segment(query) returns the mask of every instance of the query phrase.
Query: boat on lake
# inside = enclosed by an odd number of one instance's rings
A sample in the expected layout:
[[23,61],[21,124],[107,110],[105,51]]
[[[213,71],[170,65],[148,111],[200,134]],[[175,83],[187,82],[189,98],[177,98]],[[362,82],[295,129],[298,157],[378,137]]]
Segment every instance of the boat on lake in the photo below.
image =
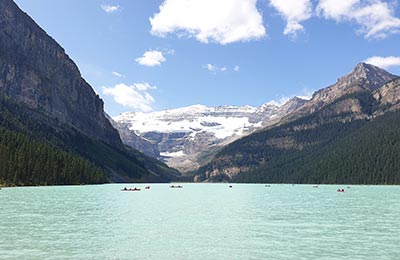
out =
[[140,188],[136,188],[136,187],[132,189],[133,188],[129,188],[129,189],[125,187],[126,188],[121,189],[121,191],[141,191],[141,189]]
[[183,188],[183,186],[179,185],[171,185],[170,188]]

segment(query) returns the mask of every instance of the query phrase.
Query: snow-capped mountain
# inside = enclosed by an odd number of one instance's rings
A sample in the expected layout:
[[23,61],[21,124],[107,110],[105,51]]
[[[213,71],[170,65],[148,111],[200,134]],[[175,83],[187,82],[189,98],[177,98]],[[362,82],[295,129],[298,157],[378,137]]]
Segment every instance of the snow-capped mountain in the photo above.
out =
[[[154,156],[155,148],[159,153],[159,157],[165,160],[169,165],[178,169],[184,172],[195,170],[209,161],[213,155],[223,146],[268,125],[269,123],[274,122],[303,104],[305,100],[299,98],[295,98],[280,106],[269,103],[267,103],[257,108],[249,106],[231,106],[209,107],[202,105],[195,105],[181,108],[148,113],[136,112],[127,112],[113,118],[120,133],[122,140],[127,144],[145,153],[151,151],[150,155]],[[132,142],[138,137],[142,140],[139,142]],[[144,148],[143,143],[149,144]]]

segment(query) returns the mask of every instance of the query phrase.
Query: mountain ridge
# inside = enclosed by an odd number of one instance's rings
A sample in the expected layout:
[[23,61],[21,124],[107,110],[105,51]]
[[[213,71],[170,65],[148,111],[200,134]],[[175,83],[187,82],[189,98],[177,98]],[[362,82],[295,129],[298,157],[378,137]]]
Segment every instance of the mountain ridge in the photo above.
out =
[[11,0],[0,1],[1,10],[0,15],[0,43],[1,49],[0,74],[4,75],[0,79],[0,90],[7,95],[31,108],[36,111],[46,114],[72,126],[89,136],[103,141],[122,146],[117,133],[103,114],[104,103],[95,93],[89,84],[82,78],[77,66],[70,58],[59,44],[41,28]]
[[195,105],[174,109],[147,113],[139,112],[127,112],[113,118],[116,127],[119,131],[123,142],[150,155],[154,155],[154,150],[158,150],[160,159],[164,159],[167,164],[184,172],[192,171],[203,165],[210,160],[210,157],[226,144],[262,128],[274,122],[304,103],[306,101],[296,97],[279,106],[269,103],[265,103],[259,107],[245,106],[226,106],[210,107],[202,105]]
[[[307,163],[311,165],[320,165],[321,169],[326,166],[320,157],[328,161],[329,156],[334,157],[336,151],[344,154],[348,151],[356,150],[357,146],[345,149],[341,148],[351,143],[346,136],[352,136],[356,139],[361,139],[368,144],[368,141],[361,138],[370,135],[376,135],[378,139],[387,140],[378,132],[372,132],[380,127],[376,123],[380,117],[397,110],[400,106],[397,95],[400,84],[399,78],[371,65],[359,64],[352,72],[339,79],[337,83],[317,92],[312,99],[285,117],[277,124],[243,138],[230,144],[217,153],[211,162],[199,170],[196,180],[221,181],[253,181],[296,182],[300,183],[318,181],[322,183],[334,183],[333,179],[325,179],[316,172],[317,167],[309,170],[315,175],[312,179],[303,168],[307,169]],[[397,116],[389,116],[382,120],[388,125],[396,124],[394,120]],[[329,173],[339,179],[345,168],[342,168],[340,174],[332,166]],[[366,167],[373,168],[370,164],[375,159],[369,158],[357,171]],[[350,157],[359,160],[360,156],[352,153]],[[372,133],[364,133],[360,130],[365,127]],[[367,146],[368,150],[375,154],[373,147]],[[376,174],[387,175],[374,168]],[[370,74],[364,74],[363,70],[367,67]],[[379,165],[385,165],[386,161],[378,161]],[[358,176],[354,175],[353,180],[359,182]],[[296,179],[295,174],[301,175],[301,179]],[[325,147],[332,147],[332,152],[326,149]],[[374,79],[371,84],[370,73]],[[379,149],[385,149],[381,145]],[[337,90],[336,94],[331,92]],[[379,82],[380,87],[376,87]],[[396,165],[400,170],[400,165]]]
[[[315,92],[309,101],[296,97],[279,106],[269,102],[264,104],[257,108],[249,106],[238,107],[232,106],[209,107],[201,105],[196,105],[175,109],[149,113],[124,113],[114,118],[120,126],[116,128],[123,133],[123,142],[135,148],[151,151],[158,148],[160,159],[164,159],[169,165],[175,167],[184,172],[189,172],[201,167],[209,162],[211,158],[227,145],[243,137],[255,132],[261,131],[265,128],[272,128],[276,125],[287,123],[315,112],[344,96],[365,91],[369,92],[373,91],[386,82],[393,80],[397,77],[375,66],[361,62],[352,71],[338,79],[336,83]],[[202,122],[198,125],[193,126],[193,121],[197,120],[195,114],[220,113],[227,118],[232,111],[238,115],[244,113],[245,122],[240,122],[244,127],[237,127],[234,131],[240,129],[245,131],[237,133],[233,131],[218,136],[216,131],[209,130],[208,135],[188,143],[184,140],[187,132],[192,139],[198,135],[194,132],[207,132],[206,126],[212,128],[220,125],[227,126],[234,126],[234,121],[216,122]],[[324,112],[335,118],[337,114],[350,113],[346,120],[359,119],[371,116],[362,113],[363,107],[357,99],[344,99],[329,111]],[[151,124],[153,115],[163,118],[166,124]],[[179,116],[182,124],[174,128],[174,121],[178,121]],[[192,163],[196,167],[181,167]],[[169,142],[175,137],[179,142]],[[147,120],[135,120],[141,117]],[[146,147],[140,146],[146,141]],[[136,142],[131,142],[133,138]],[[205,144],[200,147],[200,143]]]

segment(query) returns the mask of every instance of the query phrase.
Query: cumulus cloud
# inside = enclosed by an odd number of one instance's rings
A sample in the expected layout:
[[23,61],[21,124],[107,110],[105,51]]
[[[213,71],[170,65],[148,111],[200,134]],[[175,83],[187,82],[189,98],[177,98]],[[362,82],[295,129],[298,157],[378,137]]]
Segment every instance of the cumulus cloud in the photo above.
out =
[[378,56],[374,56],[365,60],[364,62],[370,64],[377,66],[381,68],[386,69],[391,67],[395,67],[400,66],[400,57],[391,56],[385,57]]
[[307,20],[311,17],[313,12],[311,0],[270,0],[270,4],[274,7],[287,22],[284,32],[284,34],[293,37],[295,37],[298,32],[304,30],[304,28],[301,22]]
[[155,101],[151,94],[146,91],[157,87],[153,86],[152,87],[149,83],[145,82],[143,83],[135,83],[130,86],[122,83],[118,84],[113,87],[103,87],[103,94],[106,95],[112,96],[115,102],[123,106],[128,107],[136,111],[148,112],[152,111],[152,105]]
[[143,55],[143,56],[136,59],[136,62],[141,65],[146,66],[152,67],[162,65],[160,64],[166,61],[166,59],[161,51],[146,51]]
[[120,6],[118,5],[114,5],[102,4],[101,7],[101,9],[107,13],[113,13],[119,10],[120,8]]
[[179,36],[195,37],[199,41],[205,43],[212,41],[223,45],[235,42],[259,39],[266,35],[266,30],[263,24],[262,17],[256,6],[257,0],[183,0],[165,0],[159,8],[159,12],[150,18],[151,27],[151,34],[164,37],[169,34],[175,33]]
[[239,72],[240,68],[238,65],[236,65],[233,70],[236,72]]
[[395,6],[386,2],[379,0],[320,0],[317,9],[318,14],[327,19],[332,19],[338,22],[347,21],[354,22],[360,26],[358,32],[362,34],[367,38],[384,38],[392,34],[400,33],[400,19],[395,16]]
[[157,89],[156,86],[151,86],[148,82],[145,82],[141,83],[135,83],[133,84],[136,89],[142,91],[153,90]]

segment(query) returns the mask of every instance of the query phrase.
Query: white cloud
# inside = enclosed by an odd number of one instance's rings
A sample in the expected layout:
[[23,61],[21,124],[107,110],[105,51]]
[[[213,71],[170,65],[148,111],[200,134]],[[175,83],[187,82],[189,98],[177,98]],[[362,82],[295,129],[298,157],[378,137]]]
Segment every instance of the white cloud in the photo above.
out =
[[114,5],[102,4],[101,7],[103,10],[104,11],[107,13],[113,13],[119,10],[120,8],[120,6],[118,5]]
[[156,87],[150,85],[150,84],[146,82],[144,83],[135,83],[131,86],[124,84],[118,84],[113,87],[103,87],[103,94],[108,95],[113,97],[115,102],[123,106],[128,107],[137,111],[148,112],[152,111],[152,105],[155,101],[151,94],[146,91],[152,89],[156,89]]
[[166,59],[161,51],[146,51],[143,55],[143,56],[136,59],[136,62],[140,64],[140,65],[152,67],[162,65],[160,64],[166,61]]
[[400,66],[400,57],[390,56],[386,57],[374,56],[365,60],[364,62],[370,64],[377,66],[381,68],[386,69],[391,67]]
[[123,77],[125,76],[117,72],[112,72],[113,75],[120,78]]
[[225,72],[229,69],[225,66],[223,66],[221,67],[217,65],[209,64],[205,64],[207,65],[202,66],[209,71],[214,73],[219,72]]
[[317,9],[318,14],[328,19],[332,19],[338,22],[347,21],[354,22],[360,26],[358,32],[362,34],[367,38],[384,38],[392,34],[396,34],[400,33],[400,19],[395,16],[395,6],[391,4],[384,2],[381,0],[320,0]]
[[158,88],[155,86],[151,86],[148,82],[144,82],[142,83],[135,83],[133,84],[136,89],[140,91],[154,90]]
[[303,21],[307,20],[311,17],[313,12],[311,0],[270,0],[270,4],[274,7],[287,22],[286,29],[285,27],[284,34],[292,37],[296,36],[297,32],[304,30],[304,26],[300,24]]
[[207,64],[202,67],[204,68],[211,72],[215,74],[215,73],[220,72],[226,72],[232,70],[236,72],[238,72],[240,69],[241,68],[237,65],[232,68],[228,68],[228,67],[224,65],[225,66],[220,66],[212,64]]
[[214,65],[210,64],[208,64],[204,66],[207,70],[211,72],[215,72],[218,71],[218,67]]
[[315,91],[305,88],[302,91],[295,95],[287,96],[281,96],[275,100],[270,100],[272,101],[267,102],[267,104],[272,105],[279,106],[279,107],[283,105],[290,100],[295,97],[297,97],[306,100],[311,100],[312,97]]
[[163,37],[174,32],[180,36],[194,37],[201,42],[206,43],[213,41],[224,45],[225,44],[242,41],[248,41],[263,38],[266,34],[266,30],[263,24],[262,17],[256,6],[257,0],[165,0],[159,8],[159,12],[149,19],[152,27],[151,34]]
[[281,97],[276,100],[272,100],[266,103],[266,104],[280,107],[281,106],[286,103],[286,102],[290,100],[290,98],[285,96],[283,96]]

